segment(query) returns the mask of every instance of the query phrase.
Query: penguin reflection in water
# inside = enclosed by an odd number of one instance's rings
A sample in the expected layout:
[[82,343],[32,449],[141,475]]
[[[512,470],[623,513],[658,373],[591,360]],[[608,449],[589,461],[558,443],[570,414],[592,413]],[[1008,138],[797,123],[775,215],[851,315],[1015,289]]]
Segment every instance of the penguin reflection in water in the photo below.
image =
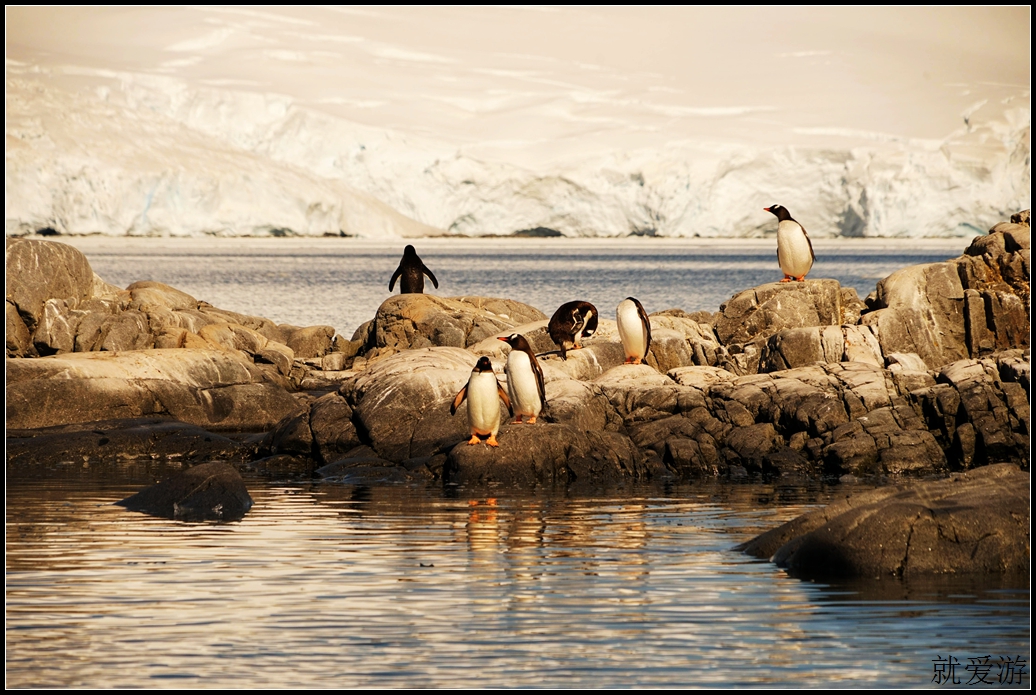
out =
[[640,364],[646,360],[651,341],[651,328],[649,319],[643,306],[640,301],[632,297],[628,297],[619,304],[616,311],[616,319],[618,331],[625,355],[625,364]]
[[468,444],[473,445],[479,443],[480,437],[488,435],[487,444],[493,447],[499,446],[496,437],[500,427],[500,399],[507,406],[509,413],[513,414],[510,400],[497,380],[488,357],[481,357],[472,371],[467,385],[457,394],[450,408],[451,415],[455,415],[462,402],[467,399],[468,418],[471,434]]
[[413,245],[407,245],[399,264],[391,278],[388,290],[393,291],[396,280],[400,279],[401,293],[406,294],[412,293],[421,294],[424,289],[424,275],[428,276],[437,290],[438,288],[437,280],[432,272],[424,264],[418,255]]
[[522,423],[522,416],[528,416],[528,424],[534,424],[542,411],[546,408],[544,382],[542,370],[533,351],[526,338],[519,334],[515,333],[507,337],[498,337],[498,340],[505,342],[512,348],[508,355],[505,370],[507,375],[508,389],[516,424]]
[[779,264],[785,277],[779,282],[788,282],[794,280],[802,282],[815,261],[815,255],[809,238],[803,226],[793,219],[787,209],[780,205],[775,205],[763,209],[777,216],[779,221],[777,233],[777,253]]
[[560,347],[562,359],[567,360],[567,349],[581,349],[581,338],[589,338],[595,333],[598,327],[598,311],[594,305],[585,301],[573,301],[561,305],[551,318],[548,324],[548,333],[553,341]]

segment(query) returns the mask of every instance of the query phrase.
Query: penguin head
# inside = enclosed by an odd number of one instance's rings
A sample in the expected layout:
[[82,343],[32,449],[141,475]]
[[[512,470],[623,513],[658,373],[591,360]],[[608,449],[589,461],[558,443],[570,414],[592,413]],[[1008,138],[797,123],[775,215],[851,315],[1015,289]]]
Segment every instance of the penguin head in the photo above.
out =
[[478,361],[473,371],[482,372],[492,372],[493,368],[491,362],[489,358],[483,355]]
[[770,212],[776,216],[779,221],[792,220],[791,216],[787,209],[781,205],[777,204],[764,208],[764,210]]
[[404,250],[404,257],[413,257],[417,255],[415,247],[412,245],[407,245]]
[[514,349],[524,350],[529,349],[528,341],[520,334],[514,333],[507,337],[498,337],[498,340],[505,342]]

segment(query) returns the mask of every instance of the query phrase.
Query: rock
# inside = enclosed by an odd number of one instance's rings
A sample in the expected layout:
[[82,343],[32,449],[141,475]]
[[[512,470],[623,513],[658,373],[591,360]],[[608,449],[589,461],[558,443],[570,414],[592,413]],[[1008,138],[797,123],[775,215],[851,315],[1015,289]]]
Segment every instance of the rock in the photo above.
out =
[[114,463],[138,459],[180,460],[189,463],[214,459],[242,461],[254,454],[254,447],[240,443],[193,425],[168,419],[150,418],[138,418],[123,420],[108,420],[36,429],[7,429],[7,466],[41,465],[68,462],[79,464],[90,463]]
[[163,309],[169,311],[195,310],[199,308],[199,302],[191,295],[159,282],[147,281],[139,281],[131,284],[126,289],[130,296],[130,301],[127,308],[147,312],[152,312]]
[[567,424],[581,431],[617,430],[621,425],[621,419],[605,394],[598,386],[579,380],[563,378],[550,381],[545,384],[545,393],[548,405],[544,418],[550,422]]
[[353,410],[343,396],[338,392],[327,394],[280,421],[267,436],[264,446],[273,454],[306,456],[321,464],[327,464],[339,458],[361,445],[356,428],[352,421]]
[[6,306],[6,348],[8,357],[21,357],[30,355],[30,350],[34,351],[31,340],[31,336],[14,303],[7,301]]
[[[455,417],[449,414],[450,405],[456,395],[466,383],[478,358],[468,351],[458,348],[425,348],[395,354],[371,364],[352,380],[345,383],[341,390],[353,412],[360,439],[370,443],[380,457],[397,463],[413,457],[434,455],[471,436],[464,408]],[[502,365],[495,365],[498,375],[502,373]]]
[[461,442],[450,450],[443,472],[445,482],[461,484],[488,484],[495,483],[524,485],[549,484],[566,484],[576,482],[610,482],[641,479],[665,473],[659,466],[653,469],[626,436],[612,432],[582,432],[564,424],[506,425],[498,435],[499,447],[492,448],[485,444],[469,445]]
[[1008,463],[954,475],[946,480],[919,482],[860,493],[823,509],[812,511],[739,547],[742,551],[757,557],[770,558],[778,565],[801,577],[913,577],[945,573],[1028,574],[1030,568],[1029,525],[1029,475]]
[[42,314],[44,305],[48,299],[68,299],[73,305],[91,296],[94,284],[94,274],[85,256],[74,247],[54,242],[20,239],[7,239],[5,257],[7,300],[14,305],[30,333],[35,331],[36,325]]
[[717,367],[697,366],[675,368],[668,371],[667,376],[681,385],[695,387],[702,390],[707,390],[712,384],[731,381],[738,376],[729,371]]
[[276,380],[240,355],[227,351],[179,349],[110,353],[104,352],[78,353],[27,360],[10,360],[7,365],[7,425],[17,429],[36,428],[106,419],[167,416],[188,424],[225,429],[267,429],[297,408],[297,400],[285,390],[285,382]]
[[240,520],[252,506],[253,502],[238,472],[229,463],[213,462],[195,466],[162,482],[147,488],[130,497],[115,503],[128,509],[160,517],[185,521],[221,521],[226,522]]
[[820,326],[836,326],[844,323],[843,308],[843,290],[837,281],[825,279],[785,283],[769,283],[739,293],[723,304],[715,318],[715,333],[722,345],[728,346],[734,343],[748,343],[754,340],[766,338],[784,329]]
[[330,326],[314,326],[298,329],[291,334],[287,341],[287,347],[292,350],[296,358],[311,358],[322,357],[330,352],[335,334],[335,329]]
[[507,330],[534,321],[546,320],[546,316],[537,309],[513,300],[477,297],[442,298],[423,294],[408,294],[389,297],[379,308],[374,320],[373,343],[376,348],[411,349],[436,346],[447,347],[467,347]]
[[844,350],[844,338],[841,327],[836,326],[816,327],[785,329],[769,337],[760,357],[759,372],[763,373],[788,369],[816,363],[840,362],[843,358]]

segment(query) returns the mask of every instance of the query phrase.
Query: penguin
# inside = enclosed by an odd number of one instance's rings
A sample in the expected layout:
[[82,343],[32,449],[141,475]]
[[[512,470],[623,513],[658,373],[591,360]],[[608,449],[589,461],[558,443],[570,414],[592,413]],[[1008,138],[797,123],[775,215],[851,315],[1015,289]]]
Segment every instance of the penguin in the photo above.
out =
[[567,349],[581,349],[581,339],[590,337],[596,332],[598,325],[598,311],[594,305],[585,301],[571,301],[560,306],[551,318],[548,324],[548,332],[553,341],[560,347],[562,358],[567,360]]
[[413,245],[407,245],[399,264],[391,278],[388,290],[393,291],[396,280],[400,279],[401,293],[423,293],[424,287],[424,275],[428,276],[437,290],[438,288],[437,280],[432,272],[424,264],[418,255]]
[[784,276],[780,282],[788,282],[794,280],[802,282],[815,261],[815,255],[809,238],[803,226],[793,219],[787,209],[780,205],[774,205],[763,210],[773,213],[778,218],[779,222],[777,234],[777,253],[779,264]]
[[488,435],[487,444],[493,447],[499,446],[496,438],[500,425],[500,407],[499,400],[503,400],[510,414],[514,415],[508,396],[498,382],[489,358],[482,356],[472,371],[467,384],[456,396],[450,408],[451,415],[455,415],[460,404],[467,398],[468,406],[468,420],[472,436],[467,444],[472,445],[479,443],[481,436]]
[[626,357],[625,364],[640,364],[646,359],[651,341],[651,328],[649,319],[643,306],[640,301],[633,297],[628,297],[617,305],[616,320],[619,333]]
[[514,424],[521,424],[523,415],[528,416],[528,424],[534,424],[537,418],[546,407],[544,381],[542,370],[530,345],[524,336],[515,333],[507,337],[498,337],[498,340],[505,342],[512,348],[507,358],[505,370],[507,375],[508,389],[515,417]]

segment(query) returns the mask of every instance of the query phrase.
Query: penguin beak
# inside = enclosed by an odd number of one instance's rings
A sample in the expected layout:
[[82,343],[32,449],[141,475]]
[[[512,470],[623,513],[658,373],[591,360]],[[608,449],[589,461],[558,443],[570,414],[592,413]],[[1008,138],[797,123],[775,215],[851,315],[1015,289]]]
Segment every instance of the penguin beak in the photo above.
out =
[[771,210],[771,208],[767,207],[766,207],[762,209],[764,209],[764,211],[770,212]]
[[501,341],[506,342],[508,341],[508,338],[502,337],[498,337],[497,339]]

